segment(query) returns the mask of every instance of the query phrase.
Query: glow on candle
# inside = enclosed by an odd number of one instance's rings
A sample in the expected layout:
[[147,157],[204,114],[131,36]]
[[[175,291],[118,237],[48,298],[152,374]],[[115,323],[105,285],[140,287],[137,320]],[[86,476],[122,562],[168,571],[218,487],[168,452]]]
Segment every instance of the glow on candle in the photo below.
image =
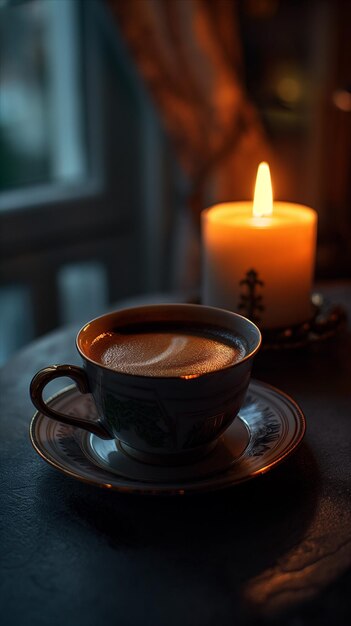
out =
[[284,328],[306,322],[312,315],[311,292],[314,269],[317,217],[316,212],[308,207],[284,201],[273,202],[273,197],[268,163],[261,163],[258,170],[254,201],[229,202],[216,205],[202,212],[203,256],[202,303],[236,311],[256,321],[263,329]]
[[265,162],[261,162],[258,168],[255,187],[253,205],[253,216],[258,217],[272,215],[273,211],[273,197],[271,179],[269,165]]

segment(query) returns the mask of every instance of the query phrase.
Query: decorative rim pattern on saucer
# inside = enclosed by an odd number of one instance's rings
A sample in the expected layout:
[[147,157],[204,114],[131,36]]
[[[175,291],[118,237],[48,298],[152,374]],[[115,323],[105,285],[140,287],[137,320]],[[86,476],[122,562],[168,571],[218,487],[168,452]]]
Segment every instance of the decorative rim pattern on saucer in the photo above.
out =
[[[212,491],[238,484],[266,472],[289,456],[296,448],[303,438],[306,426],[303,412],[294,400],[276,388],[261,382],[251,380],[244,404],[237,418],[245,424],[249,434],[249,441],[239,458],[226,469],[212,475],[184,480],[177,480],[148,482],[126,478],[95,465],[86,457],[81,448],[82,430],[55,421],[38,412],[33,416],[30,426],[30,438],[36,452],[53,467],[74,478],[93,485],[121,492],[155,495],[171,495]],[[50,399],[48,403],[57,410],[93,419],[96,415],[96,409],[92,398],[89,394],[81,395],[76,387],[70,386]]]

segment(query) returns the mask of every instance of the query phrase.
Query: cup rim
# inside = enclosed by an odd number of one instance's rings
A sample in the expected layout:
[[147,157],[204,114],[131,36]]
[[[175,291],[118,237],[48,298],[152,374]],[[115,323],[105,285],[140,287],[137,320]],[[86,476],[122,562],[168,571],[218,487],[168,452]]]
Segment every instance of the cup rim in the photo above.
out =
[[[139,378],[157,380],[190,380],[202,379],[209,376],[238,367],[242,364],[255,356],[260,348],[262,343],[262,335],[260,330],[254,322],[244,316],[230,310],[201,304],[183,303],[157,303],[148,305],[140,305],[119,309],[96,317],[84,324],[77,333],[75,342],[76,348],[83,360],[86,360],[96,367],[106,370],[120,376],[124,376],[130,379],[134,379]],[[94,360],[85,354],[79,344],[81,334],[92,324],[98,320],[105,318],[111,318],[119,313],[145,309],[166,309],[175,307],[182,309],[193,309],[199,307],[213,311],[219,311],[227,313],[243,320],[257,332],[257,339],[255,347],[251,350],[241,359],[232,364],[224,366],[219,369],[193,375],[188,377],[183,375],[175,376],[150,376],[142,374],[135,374],[114,370]]]

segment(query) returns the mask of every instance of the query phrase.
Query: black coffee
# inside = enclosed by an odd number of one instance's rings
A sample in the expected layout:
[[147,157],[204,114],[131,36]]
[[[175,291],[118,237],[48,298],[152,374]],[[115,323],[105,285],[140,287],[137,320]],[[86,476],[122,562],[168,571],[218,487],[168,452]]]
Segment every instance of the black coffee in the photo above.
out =
[[95,361],[109,368],[123,373],[146,376],[165,377],[173,377],[197,375],[221,369],[242,360],[246,353],[244,339],[216,327],[210,328],[162,322],[127,326],[123,328],[104,332],[92,342],[88,355]]

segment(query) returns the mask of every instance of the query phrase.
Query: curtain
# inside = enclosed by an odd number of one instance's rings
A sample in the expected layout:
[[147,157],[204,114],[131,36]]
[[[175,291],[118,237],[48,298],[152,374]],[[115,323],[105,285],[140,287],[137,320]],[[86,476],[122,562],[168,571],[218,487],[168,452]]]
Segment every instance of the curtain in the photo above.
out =
[[231,0],[108,0],[121,32],[126,41],[136,65],[148,87],[175,148],[178,158],[190,180],[191,190],[189,201],[197,221],[207,198],[211,197],[211,202],[251,198],[258,163],[262,160],[272,160],[271,151],[258,115],[245,90],[243,74],[243,60],[238,29],[238,19],[235,2]]

